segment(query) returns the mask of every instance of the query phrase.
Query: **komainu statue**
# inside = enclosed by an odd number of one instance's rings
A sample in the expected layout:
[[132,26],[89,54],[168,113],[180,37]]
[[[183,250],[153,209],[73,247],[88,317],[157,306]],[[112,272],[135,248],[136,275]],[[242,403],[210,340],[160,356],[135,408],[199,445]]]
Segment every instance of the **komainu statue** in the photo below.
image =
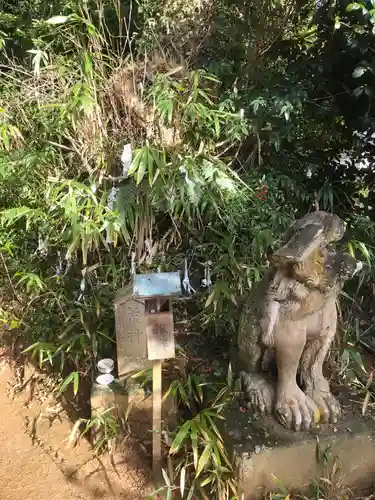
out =
[[[298,220],[282,235],[280,248],[274,252],[270,258],[271,265],[268,274],[254,291],[245,306],[240,319],[238,339],[238,362],[242,389],[248,406],[263,415],[274,413],[281,424],[292,430],[309,429],[314,422],[336,422],[340,412],[340,405],[330,391],[329,383],[323,374],[323,363],[336,333],[337,317],[336,302],[344,281],[354,276],[362,267],[362,263],[357,261],[348,254],[334,250],[332,244],[343,237],[346,225],[338,216],[317,210]],[[272,367],[276,367],[277,376],[273,375]]]

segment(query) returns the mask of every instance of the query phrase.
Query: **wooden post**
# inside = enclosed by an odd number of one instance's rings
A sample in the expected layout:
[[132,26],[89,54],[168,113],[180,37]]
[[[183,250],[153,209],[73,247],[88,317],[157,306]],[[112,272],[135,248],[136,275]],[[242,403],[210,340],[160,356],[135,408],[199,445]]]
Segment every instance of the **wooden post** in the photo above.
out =
[[[162,458],[161,435],[162,428],[161,427],[161,411],[162,403],[161,399],[162,387],[162,359],[158,360],[154,360],[153,365],[153,470],[154,480],[158,483],[161,478]],[[158,298],[156,302],[156,308],[158,314],[160,311],[160,299]]]
[[[175,348],[171,296],[167,295],[150,295],[149,299],[145,293],[138,296],[145,299],[146,332],[147,350],[148,361],[152,361],[153,371],[153,389],[152,442],[153,448],[152,452],[153,472],[155,483],[161,486],[162,482],[162,469],[163,465],[162,446],[162,365],[163,359],[175,358]],[[178,281],[180,278],[179,273],[177,275]],[[152,279],[148,277],[148,282]]]
[[161,434],[161,414],[162,400],[161,396],[162,386],[162,360],[155,360],[153,363],[153,473],[155,481],[157,482],[161,479],[162,459]]

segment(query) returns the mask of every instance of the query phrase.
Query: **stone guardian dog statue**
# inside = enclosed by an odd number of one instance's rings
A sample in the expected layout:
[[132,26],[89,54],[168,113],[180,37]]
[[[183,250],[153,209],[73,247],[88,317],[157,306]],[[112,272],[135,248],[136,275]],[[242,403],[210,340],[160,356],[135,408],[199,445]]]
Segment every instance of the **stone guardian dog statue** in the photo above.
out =
[[[336,422],[340,413],[339,403],[331,393],[328,381],[323,374],[323,364],[337,329],[337,299],[344,282],[352,277],[362,268],[362,264],[348,254],[334,250],[330,245],[344,236],[345,224],[338,216],[321,211],[317,211],[297,220],[293,226],[283,234],[281,247],[272,254],[270,269],[267,276],[252,293],[241,314],[237,345],[241,384],[248,406],[263,415],[274,413],[279,422],[287,428],[297,431],[301,429],[308,430],[314,422]],[[271,376],[271,368],[274,363],[277,368],[277,378]],[[300,376],[301,386],[297,385],[297,372]]]

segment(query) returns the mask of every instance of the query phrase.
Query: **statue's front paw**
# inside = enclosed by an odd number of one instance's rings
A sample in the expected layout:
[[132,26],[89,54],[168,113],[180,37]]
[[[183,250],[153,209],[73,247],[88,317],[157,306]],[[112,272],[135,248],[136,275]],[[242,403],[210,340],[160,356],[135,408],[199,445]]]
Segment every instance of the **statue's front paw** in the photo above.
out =
[[298,431],[301,429],[309,430],[314,422],[317,420],[319,410],[315,402],[300,389],[296,386],[291,388],[279,391],[275,409],[275,413],[278,420],[283,426],[294,431]]
[[320,390],[316,389],[311,392],[310,396],[318,407],[320,415],[320,420],[324,423],[335,423],[337,422],[341,412],[340,404],[339,403],[329,390]]
[[274,386],[263,377],[261,375],[253,374],[249,374],[245,372],[241,372],[241,387],[245,395],[249,407],[251,407],[253,411],[260,413],[262,415],[269,415],[273,413],[275,394]]

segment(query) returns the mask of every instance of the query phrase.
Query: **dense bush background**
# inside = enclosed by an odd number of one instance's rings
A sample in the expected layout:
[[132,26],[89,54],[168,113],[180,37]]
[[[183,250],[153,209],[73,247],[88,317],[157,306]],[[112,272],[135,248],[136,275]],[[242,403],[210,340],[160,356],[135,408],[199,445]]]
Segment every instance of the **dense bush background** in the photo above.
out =
[[[1,248],[2,320],[12,329],[21,329],[41,364],[48,363],[86,375],[97,356],[109,351],[114,335],[112,303],[115,291],[128,281],[132,252],[142,272],[160,266],[167,271],[181,268],[186,257],[192,273],[203,277],[203,263],[213,261],[213,288],[196,299],[202,332],[218,335],[235,330],[238,313],[236,298],[258,281],[265,269],[265,252],[290,221],[316,207],[337,213],[349,223],[345,244],[362,259],[373,262],[375,194],[373,188],[374,74],[375,2],[351,3],[344,1],[310,2],[286,0],[219,0],[67,1],[26,1],[2,3],[0,18],[0,242]],[[371,270],[366,279],[352,283],[346,308],[349,316],[363,309],[363,297],[369,298]],[[131,144],[132,162],[124,167],[120,158],[125,144]],[[367,308],[363,320],[364,330],[372,322],[372,310]]]

